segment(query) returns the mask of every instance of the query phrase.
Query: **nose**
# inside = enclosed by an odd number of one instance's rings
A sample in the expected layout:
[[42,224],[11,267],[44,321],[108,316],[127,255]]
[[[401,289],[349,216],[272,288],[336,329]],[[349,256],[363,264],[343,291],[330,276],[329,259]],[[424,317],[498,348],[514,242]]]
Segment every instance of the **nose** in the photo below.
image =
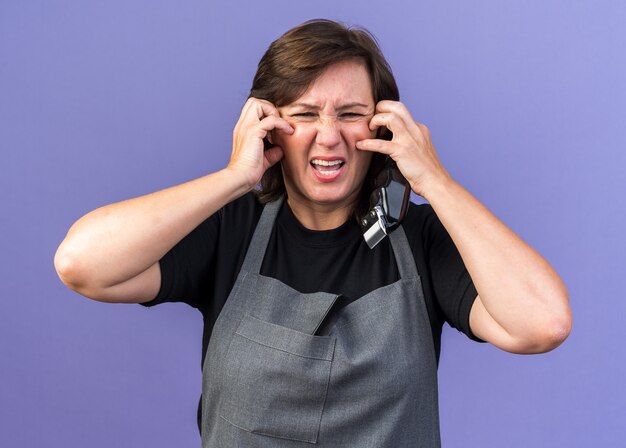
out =
[[335,146],[340,143],[341,139],[341,134],[340,125],[335,118],[327,117],[318,121],[317,129],[316,142],[320,145],[326,147],[331,148]]

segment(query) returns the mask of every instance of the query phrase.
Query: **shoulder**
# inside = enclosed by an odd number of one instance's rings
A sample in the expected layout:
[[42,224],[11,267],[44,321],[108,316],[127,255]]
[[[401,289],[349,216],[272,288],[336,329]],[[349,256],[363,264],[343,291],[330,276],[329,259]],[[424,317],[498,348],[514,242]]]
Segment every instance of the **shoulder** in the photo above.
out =
[[431,205],[427,203],[417,204],[411,202],[404,220],[402,224],[410,244],[414,250],[418,246],[421,248],[428,248],[433,238],[445,231],[436,214]]
[[255,192],[249,192],[224,206],[218,213],[222,230],[235,232],[240,234],[250,228],[254,229],[258,222],[263,209],[264,205],[260,203]]
[[410,223],[414,225],[418,225],[429,219],[432,219],[433,215],[436,217],[436,215],[431,205],[427,203],[417,204],[410,201],[405,220],[405,222]]
[[264,205],[259,202],[257,196],[254,192],[250,192],[231,202],[218,211],[219,227],[219,235],[220,253],[232,255],[237,254],[236,258],[239,265],[242,260],[260,218]]

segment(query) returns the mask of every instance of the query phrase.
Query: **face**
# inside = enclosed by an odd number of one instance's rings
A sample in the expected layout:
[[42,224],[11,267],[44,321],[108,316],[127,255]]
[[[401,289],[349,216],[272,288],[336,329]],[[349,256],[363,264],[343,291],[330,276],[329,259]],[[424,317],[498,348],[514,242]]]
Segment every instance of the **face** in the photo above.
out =
[[363,63],[356,61],[345,61],[330,66],[320,75],[303,95],[292,103],[279,108],[280,115],[296,130],[291,136],[281,132],[274,133],[275,144],[282,147],[284,154],[282,165],[285,185],[290,204],[313,208],[326,207],[337,208],[351,208],[356,202],[372,156],[371,152],[359,151],[355,148],[356,141],[375,137],[368,125],[375,108],[370,79]]

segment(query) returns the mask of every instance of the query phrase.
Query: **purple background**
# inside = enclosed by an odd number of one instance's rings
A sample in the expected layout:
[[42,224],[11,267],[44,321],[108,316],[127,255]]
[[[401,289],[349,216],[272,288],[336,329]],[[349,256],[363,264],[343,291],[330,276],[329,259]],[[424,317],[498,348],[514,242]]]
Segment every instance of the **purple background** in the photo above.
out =
[[416,119],[429,125],[437,151],[450,172],[555,266],[568,285],[574,316],[573,333],[562,347],[547,355],[515,356],[472,341],[446,327],[439,373],[442,434],[445,447],[562,447],[614,446],[626,440],[626,373],[623,284],[625,268],[626,68],[626,5],[619,1],[397,1],[235,2],[127,0],[102,1],[0,0],[0,190],[2,209],[0,244],[2,251],[0,319],[0,445],[8,447],[199,447],[195,415],[200,388],[201,316],[185,305],[164,305],[150,310],[134,305],[108,305],[87,300],[64,288],[53,270],[53,254],[73,221],[96,207],[184,182],[223,167],[229,158],[231,133],[249,88],[256,64],[269,43],[289,28],[309,18],[326,17],[366,26],[378,37],[398,79],[402,97]]

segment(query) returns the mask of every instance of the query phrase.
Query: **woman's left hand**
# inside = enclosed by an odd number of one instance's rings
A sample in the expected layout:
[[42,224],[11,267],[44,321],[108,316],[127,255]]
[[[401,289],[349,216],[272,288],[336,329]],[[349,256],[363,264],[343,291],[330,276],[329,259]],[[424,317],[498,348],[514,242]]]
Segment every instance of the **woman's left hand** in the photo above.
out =
[[432,143],[428,128],[424,125],[413,120],[411,114],[401,102],[386,100],[382,100],[376,106],[375,113],[370,122],[369,126],[372,131],[384,126],[394,134],[391,141],[379,139],[369,139],[358,141],[356,145],[357,149],[382,153],[391,156],[415,193],[427,198],[429,192],[437,183],[448,181],[450,177],[438,158]]
[[403,104],[395,101],[380,101],[376,107],[376,112],[370,122],[370,130],[385,127],[393,133],[393,140],[367,139],[356,143],[358,149],[378,152],[392,156],[414,192],[427,199],[459,251],[478,292],[470,312],[470,327],[474,335],[504,350],[515,353],[540,353],[556,348],[568,335],[571,328],[571,315],[566,288],[559,276],[543,258],[496,217],[471,194],[449,176],[437,157],[426,126],[415,122]]

